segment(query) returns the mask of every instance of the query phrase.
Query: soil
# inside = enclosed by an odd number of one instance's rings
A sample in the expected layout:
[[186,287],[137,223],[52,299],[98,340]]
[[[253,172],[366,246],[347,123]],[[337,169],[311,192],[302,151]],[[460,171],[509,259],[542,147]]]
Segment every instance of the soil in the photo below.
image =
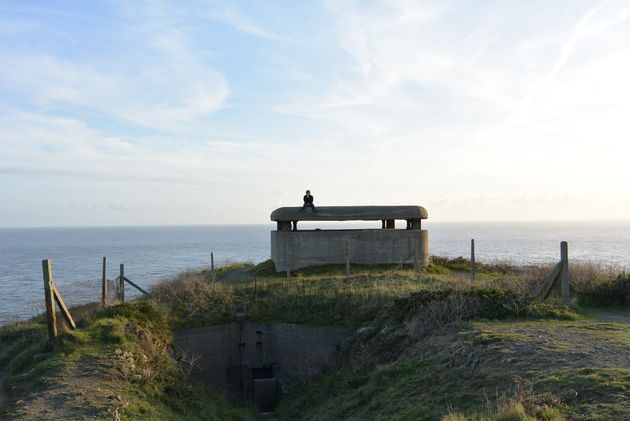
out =
[[612,323],[617,323],[630,324],[630,308],[623,311],[608,311],[599,309],[593,312],[594,319],[598,321]]
[[125,404],[116,392],[115,371],[111,363],[92,356],[84,356],[74,364],[70,364],[61,373],[54,373],[51,377],[40,378],[20,390],[12,391],[11,395],[16,398],[12,404],[11,414],[17,419],[24,420],[70,420],[103,419],[117,420],[119,408]]

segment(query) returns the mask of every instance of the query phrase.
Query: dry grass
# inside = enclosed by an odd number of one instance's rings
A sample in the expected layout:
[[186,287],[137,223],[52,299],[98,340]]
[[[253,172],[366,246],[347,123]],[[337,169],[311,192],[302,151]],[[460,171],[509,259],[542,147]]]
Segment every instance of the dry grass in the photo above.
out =
[[467,416],[459,412],[451,412],[442,418],[442,421],[567,421],[557,409],[546,405],[536,407],[528,410],[522,402],[517,398],[512,398],[499,403],[495,409],[486,414],[478,413]]
[[214,306],[224,306],[227,304],[232,304],[233,295],[231,293],[231,288],[219,283],[212,283],[209,277],[202,272],[187,271],[181,274],[172,280],[163,282],[156,285],[151,288],[150,293],[151,298],[166,304],[177,311],[184,317],[193,317],[202,313]]
[[452,322],[467,319],[473,316],[479,312],[481,308],[481,301],[476,297],[455,292],[443,300],[438,300],[427,303],[424,310],[405,323],[405,328],[408,335],[412,340],[417,341],[426,335],[438,328]]

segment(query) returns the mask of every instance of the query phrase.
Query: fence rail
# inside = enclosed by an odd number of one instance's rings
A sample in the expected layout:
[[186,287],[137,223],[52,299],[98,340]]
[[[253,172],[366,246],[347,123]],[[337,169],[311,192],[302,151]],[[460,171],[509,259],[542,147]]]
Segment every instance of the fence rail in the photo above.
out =
[[549,296],[554,286],[560,284],[561,297],[564,305],[570,305],[569,263],[568,258],[568,243],[562,240],[561,245],[560,260],[547,275],[542,282],[531,291],[532,295],[545,299]]
[[44,259],[42,263],[44,285],[45,301],[49,335],[49,339],[52,341],[60,334],[57,324],[57,322],[55,302],[60,309],[62,315],[71,329],[76,329],[76,324],[73,318],[63,300],[53,280],[52,273],[52,265],[50,259]]

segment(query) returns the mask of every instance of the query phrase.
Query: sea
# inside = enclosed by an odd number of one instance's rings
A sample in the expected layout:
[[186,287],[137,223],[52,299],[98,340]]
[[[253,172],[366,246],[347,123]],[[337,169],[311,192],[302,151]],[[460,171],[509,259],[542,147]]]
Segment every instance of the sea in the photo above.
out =
[[[113,279],[118,275],[119,265],[124,263],[126,277],[146,289],[157,282],[173,277],[185,270],[209,267],[211,252],[217,267],[239,262],[259,263],[270,258],[270,231],[276,228],[271,224],[254,225],[75,227],[37,228],[0,228],[0,325],[27,319],[44,310],[42,270],[42,259],[51,259],[53,279],[66,303],[71,306],[101,300],[102,257],[108,258],[108,278]],[[630,266],[630,221],[606,222],[577,221],[573,222],[423,222],[423,229],[429,229],[429,254],[449,257],[470,256],[470,240],[475,239],[476,261],[490,263],[544,264],[559,260],[560,241],[569,241],[569,260],[598,264],[606,268],[626,271]],[[371,228],[370,223],[331,223],[323,224],[302,222],[299,229]],[[140,294],[132,288],[126,288],[126,296],[132,298]]]

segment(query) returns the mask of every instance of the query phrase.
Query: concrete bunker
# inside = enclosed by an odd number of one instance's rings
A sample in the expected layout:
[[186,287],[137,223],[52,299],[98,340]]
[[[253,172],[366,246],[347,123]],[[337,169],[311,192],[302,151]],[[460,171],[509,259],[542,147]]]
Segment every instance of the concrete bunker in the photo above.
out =
[[[422,206],[332,206],[330,207],[317,207],[317,213],[309,208],[303,211],[298,207],[285,207],[274,210],[271,215],[271,220],[277,222],[277,230],[271,232],[271,256],[277,271],[293,270],[305,267],[345,263],[347,258],[350,263],[363,264],[393,264],[403,262],[413,262],[416,258],[422,266],[429,262],[428,239],[428,231],[421,228],[421,221],[428,218],[428,212]],[[381,229],[321,229],[299,230],[297,224],[301,221],[381,221]],[[405,220],[405,228],[396,229],[396,220]]]
[[191,376],[200,381],[224,389],[233,397],[254,402],[261,412],[272,411],[290,380],[294,378],[318,374],[335,360],[341,342],[347,334],[347,329],[331,327],[317,327],[283,323],[246,323],[243,314],[237,322],[175,331],[173,344],[174,348],[197,360]]

